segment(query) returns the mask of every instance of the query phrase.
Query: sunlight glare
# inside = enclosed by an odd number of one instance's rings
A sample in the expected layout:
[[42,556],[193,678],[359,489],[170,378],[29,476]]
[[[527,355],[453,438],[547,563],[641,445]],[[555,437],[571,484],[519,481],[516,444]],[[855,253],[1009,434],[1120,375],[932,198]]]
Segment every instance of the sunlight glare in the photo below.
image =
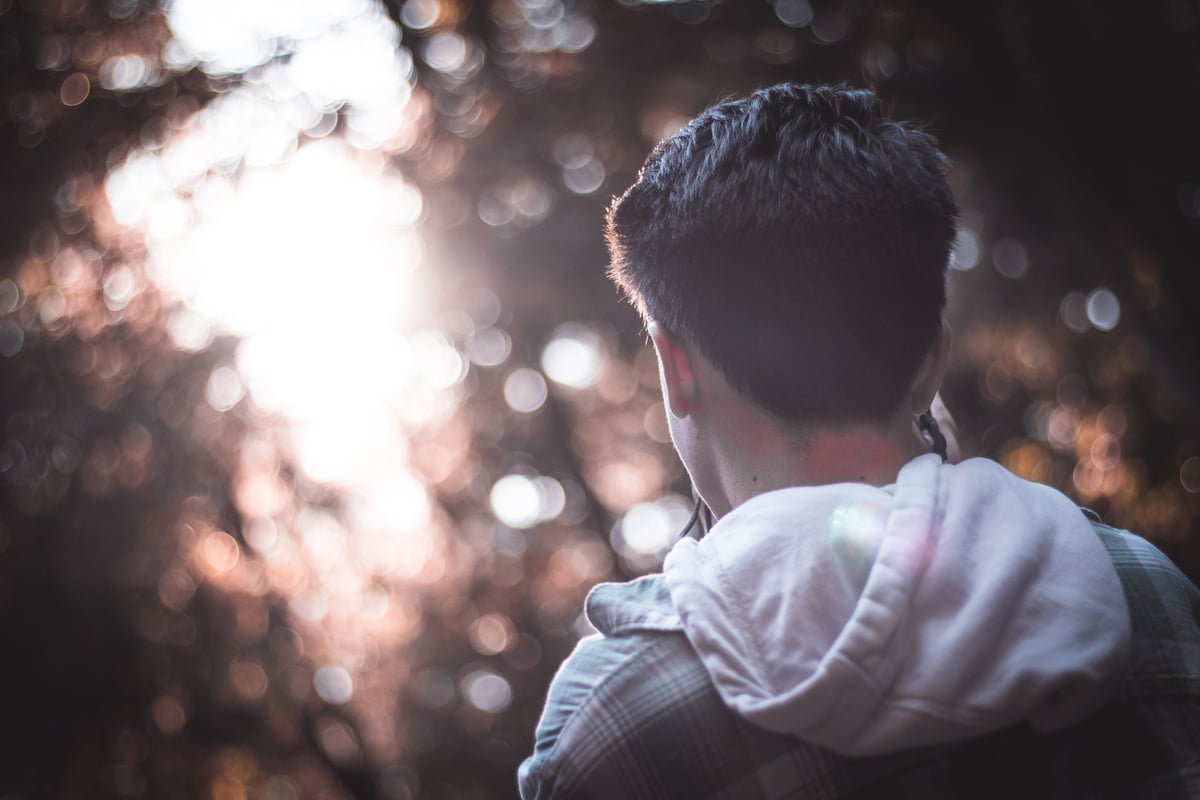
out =
[[424,362],[414,365],[406,328],[420,294],[418,242],[409,224],[420,212],[420,194],[338,140],[327,139],[307,144],[283,167],[249,172],[221,208],[210,208],[203,221],[186,233],[153,249],[156,280],[183,300],[190,311],[241,338],[236,364],[257,407],[268,412],[280,412],[298,425],[301,464],[314,478],[338,482],[352,471],[358,454],[391,428],[392,403],[416,377],[432,391],[451,385],[462,375],[465,360],[440,338],[431,356],[429,345],[416,350]]
[[370,7],[368,0],[338,0],[334,2],[319,0],[172,0],[165,4],[169,22],[179,43],[205,62],[207,70],[214,73],[239,73],[264,62],[274,55],[280,41],[310,38],[344,20],[365,13]]

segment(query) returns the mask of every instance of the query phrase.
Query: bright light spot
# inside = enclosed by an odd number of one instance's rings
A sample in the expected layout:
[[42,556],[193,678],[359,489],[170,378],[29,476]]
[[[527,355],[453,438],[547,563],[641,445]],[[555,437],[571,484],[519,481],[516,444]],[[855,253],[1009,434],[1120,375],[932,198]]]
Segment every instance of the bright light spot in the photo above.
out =
[[523,475],[511,474],[502,478],[495,483],[489,495],[490,506],[497,519],[510,527],[522,529],[531,527],[539,522],[542,516],[542,494],[534,480]]
[[[411,53],[400,45],[400,33],[381,8],[365,0],[329,0],[320,3],[271,0],[244,3],[239,0],[176,0],[168,7],[168,20],[175,37],[164,50],[164,59],[181,70],[198,61],[209,74],[239,74],[283,54],[289,57],[264,66],[254,82],[217,99],[201,114],[206,121],[223,118],[242,132],[224,141],[236,157],[254,152],[252,163],[270,163],[302,131],[317,130],[328,124],[327,113],[346,106],[347,138],[356,146],[371,150],[393,140],[405,122],[403,111],[410,98],[414,74]],[[232,107],[242,107],[232,115],[225,113]]]
[[426,62],[433,68],[443,72],[451,72],[462,66],[467,58],[468,50],[465,40],[457,34],[448,32],[442,32],[431,37],[426,44],[424,52]]
[[206,70],[217,73],[239,73],[268,60],[287,42],[313,38],[338,25],[363,14],[370,8],[367,0],[329,0],[325,2],[295,2],[291,0],[258,0],[254,2],[239,0],[174,0],[167,4],[167,19],[176,38],[184,48],[206,62]]
[[415,30],[423,30],[432,26],[437,20],[440,14],[440,3],[436,0],[409,0],[404,5],[401,11],[401,20],[407,26]]
[[562,171],[562,179],[564,184],[568,189],[577,194],[591,194],[601,187],[606,177],[606,171],[604,166],[597,158],[590,158],[579,167],[565,167]]
[[413,372],[428,386],[439,389],[449,388],[466,376],[466,362],[462,355],[440,334],[424,333],[413,338]]
[[552,206],[552,195],[542,183],[527,176],[520,179],[491,186],[481,194],[477,210],[480,219],[487,224],[494,227],[514,224],[520,227],[530,227],[542,221],[548,214]]
[[61,287],[70,286],[86,280],[89,284],[94,280],[99,257],[94,251],[86,251],[86,256],[73,248],[66,248],[59,251],[51,264],[51,274],[54,281]]
[[401,533],[412,533],[423,532],[427,529],[433,509],[433,501],[428,487],[415,475],[406,469],[393,468],[392,470],[378,470],[374,476],[358,485],[356,494],[351,495],[355,508],[351,529],[359,531],[366,530],[375,530],[383,532],[391,537]]
[[122,225],[131,226],[139,223],[152,202],[164,187],[165,179],[159,158],[148,152],[139,151],[130,155],[122,165],[110,171],[105,182],[106,193],[114,219]]
[[0,313],[10,313],[14,311],[19,307],[21,300],[21,294],[20,290],[14,281],[8,278],[0,279]]
[[977,266],[981,255],[979,241],[975,233],[965,227],[959,229],[953,248],[951,266],[955,270],[965,271],[970,270]]
[[1097,468],[1104,470],[1112,470],[1120,463],[1121,447],[1119,439],[1111,434],[1103,433],[1094,439],[1089,452],[1090,459]]
[[211,407],[221,413],[230,410],[240,402],[244,395],[244,389],[241,381],[235,371],[228,367],[220,367],[211,374],[206,386],[205,397]]
[[365,453],[387,454],[396,411],[417,408],[431,414],[439,408],[432,398],[465,375],[465,359],[437,333],[405,337],[403,326],[419,299],[420,288],[415,271],[420,252],[410,222],[420,213],[420,195],[370,157],[357,155],[337,139],[325,139],[302,148],[284,168],[249,172],[234,192],[219,192],[199,225],[173,240],[153,247],[153,277],[169,293],[183,298],[187,306],[172,316],[171,334],[182,346],[199,347],[211,336],[205,323],[241,337],[236,365],[257,408],[281,412],[295,422],[302,467],[313,477],[349,484],[370,469]]
[[182,44],[178,38],[172,38],[163,46],[162,57],[164,65],[176,72],[185,72],[197,66],[199,62],[197,55]]
[[167,240],[175,237],[184,232],[191,222],[191,210],[186,203],[177,196],[167,195],[147,210],[148,224],[148,233],[152,238],[160,240]]
[[1087,311],[1087,298],[1082,292],[1072,291],[1065,296],[1060,305],[1060,316],[1064,324],[1075,333],[1082,333],[1086,331],[1090,324]]
[[[201,350],[217,335],[238,339],[234,363],[214,370],[203,389],[208,404],[222,412],[246,400],[246,414],[266,413],[283,439],[272,439],[270,456],[242,461],[237,500],[249,510],[245,539],[262,558],[242,563],[237,540],[220,531],[202,537],[192,554],[194,567],[248,591],[255,581],[279,590],[298,620],[349,626],[312,653],[316,693],[330,704],[361,701],[348,668],[358,668],[357,627],[363,620],[417,618],[416,607],[388,596],[392,578],[436,581],[446,568],[432,494],[412,470],[409,451],[412,431],[454,414],[469,360],[439,331],[427,330],[430,272],[423,271],[415,226],[423,215],[422,195],[394,169],[392,156],[410,140],[403,132],[417,117],[407,107],[415,77],[412,54],[382,7],[371,0],[168,0],[163,7],[175,38],[163,45],[163,60],[173,68],[245,76],[163,136],[151,136],[110,172],[104,186],[115,222],[144,237],[148,277],[164,295],[170,337],[181,349]],[[158,81],[153,64],[119,53],[102,64],[100,82],[114,93]],[[296,466],[313,482],[334,484],[343,502],[337,515],[306,510],[306,497],[290,493],[293,472],[280,473],[280,462]],[[143,288],[117,268],[104,277],[104,301],[116,310],[130,303]],[[353,731],[317,732],[326,752],[358,752]],[[553,484],[532,483],[539,517],[558,504]],[[251,665],[239,669],[251,694],[258,693],[260,673]],[[486,680],[477,689],[487,707],[505,706]],[[480,59],[470,44],[461,40],[463,69]],[[480,641],[493,647],[498,641],[494,626],[480,626]],[[437,57],[454,62],[453,41],[445,40]]]
[[998,273],[1002,276],[1009,279],[1017,279],[1021,277],[1029,270],[1029,260],[1026,250],[1021,243],[1013,239],[1007,238],[998,241],[993,245],[991,257],[993,265]]
[[103,291],[105,305],[112,311],[117,311],[125,308],[135,295],[137,287],[136,281],[132,272],[129,268],[123,266],[115,269],[108,275],[104,282]]
[[168,334],[177,347],[181,349],[195,352],[204,349],[212,340],[212,329],[208,322],[202,315],[195,313],[184,307],[180,307],[171,313],[166,325]]
[[503,392],[506,403],[515,411],[522,413],[532,413],[541,407],[547,398],[547,387],[544,379],[539,371],[528,368],[519,368],[509,375],[504,384]]
[[66,78],[60,88],[60,99],[63,104],[69,107],[81,105],[90,94],[91,85],[87,76],[82,73],[74,73]]
[[324,666],[317,670],[314,676],[313,682],[316,692],[322,699],[331,704],[340,705],[347,703],[352,698],[354,689],[352,678],[346,670],[337,666]]
[[[297,2],[290,0],[174,0],[165,7],[174,38],[163,51],[171,65],[201,64],[209,74],[237,73],[274,59],[242,84],[216,98],[154,152],[138,149],[108,175],[105,187],[115,220],[146,232],[151,276],[169,298],[182,301],[167,325],[172,338],[182,349],[203,349],[216,331],[238,336],[237,371],[215,373],[206,393],[214,407],[232,407],[245,391],[258,409],[287,417],[300,467],[312,478],[348,485],[366,485],[373,474],[394,474],[407,456],[402,425],[418,425],[455,407],[442,395],[465,374],[466,360],[436,334],[412,336],[411,310],[420,307],[421,288],[415,268],[421,257],[412,226],[422,214],[422,195],[389,168],[388,153],[357,152],[391,142],[405,120],[414,75],[411,54],[399,44],[399,31],[377,4],[364,0]],[[139,62],[120,55],[106,62],[113,87],[150,79],[149,72],[138,78]],[[347,137],[328,137],[298,148],[300,134],[329,124],[340,108]]]
[[621,520],[620,531],[625,544],[636,553],[645,554],[657,553],[666,548],[671,542],[673,533],[670,515],[666,509],[655,503],[641,503],[631,508]]
[[554,30],[555,38],[558,49],[570,53],[578,53],[587,48],[595,38],[596,30],[591,20],[586,17],[572,17],[562,21]]
[[306,93],[317,106],[330,110],[347,103],[356,108],[381,110],[397,105],[403,106],[411,92],[412,60],[408,50],[399,46],[399,34],[387,20],[368,15],[350,20],[299,47],[287,68],[286,79]]
[[604,357],[599,336],[593,331],[579,324],[568,323],[556,329],[554,337],[543,350],[541,362],[546,375],[556,382],[572,388],[581,389],[592,386],[600,376],[604,365]]
[[323,619],[328,614],[330,600],[328,592],[319,587],[309,587],[292,596],[289,605],[293,613],[303,619],[313,622],[317,622]]
[[533,480],[539,494],[539,518],[543,521],[555,518],[564,511],[566,500],[565,491],[560,483],[552,477],[546,476],[539,476]]
[[1101,331],[1109,331],[1116,327],[1120,319],[1120,304],[1114,293],[1106,288],[1101,287],[1092,291],[1088,296],[1086,303],[1086,309],[1087,317],[1092,326]]
[[526,23],[532,28],[544,31],[553,29],[564,18],[565,10],[562,3],[554,0],[524,0],[521,4]]
[[212,573],[224,573],[230,571],[238,563],[240,556],[240,549],[236,541],[229,534],[222,531],[212,531],[203,540],[202,552],[203,558]]
[[578,133],[568,133],[557,138],[552,147],[552,156],[561,167],[568,168],[579,168],[585,166],[593,157],[594,149],[591,139],[586,135]]
[[268,553],[280,542],[280,536],[278,528],[272,520],[266,519],[258,519],[249,524],[246,528],[244,534],[246,540],[254,549],[261,553]]
[[137,55],[131,54],[111,57],[102,62],[99,72],[100,83],[106,89],[114,91],[127,91],[150,85],[158,80],[158,71],[156,65]]
[[1046,440],[1053,446],[1064,451],[1072,446],[1074,442],[1079,423],[1078,414],[1073,410],[1062,407],[1054,407],[1050,412],[1046,422]]
[[466,352],[471,361],[477,365],[487,367],[496,366],[504,362],[511,352],[511,340],[505,332],[496,328],[489,327],[477,332],[469,338],[466,344]]
[[516,630],[511,621],[507,616],[500,614],[487,614],[475,620],[468,629],[468,637],[474,649],[482,655],[495,655],[504,651],[512,644],[516,637]]
[[808,0],[777,0],[774,4],[776,14],[780,21],[789,26],[797,28],[807,26],[812,22],[814,14],[812,6]]
[[344,531],[340,523],[330,513],[311,509],[306,509],[299,514],[296,523],[296,531],[304,550],[319,560],[335,558],[343,549]]
[[490,713],[498,713],[503,711],[510,705],[512,698],[512,691],[509,683],[502,677],[486,670],[477,670],[470,673],[462,680],[461,689],[464,696],[471,704],[480,710]]
[[653,502],[640,503],[632,506],[614,527],[610,536],[610,542],[627,566],[642,571],[659,567],[662,557],[673,544],[690,517],[694,507],[693,501],[676,494],[668,494]]
[[497,481],[490,494],[490,506],[497,519],[512,528],[527,529],[541,522],[553,519],[563,512],[566,504],[566,494],[561,484],[550,476],[529,477],[519,474],[510,474]]
[[66,314],[67,308],[66,298],[60,290],[53,286],[44,290],[39,294],[37,303],[38,315],[42,322],[48,325],[52,325],[57,322]]

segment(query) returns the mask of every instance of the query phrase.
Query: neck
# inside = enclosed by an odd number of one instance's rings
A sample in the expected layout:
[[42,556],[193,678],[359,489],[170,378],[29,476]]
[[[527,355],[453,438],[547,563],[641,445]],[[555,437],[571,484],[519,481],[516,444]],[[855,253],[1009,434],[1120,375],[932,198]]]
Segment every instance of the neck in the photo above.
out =
[[[865,483],[880,486],[893,482],[902,466],[916,456],[929,451],[908,415],[899,413],[884,426],[858,425],[801,432],[764,415],[755,414],[756,419],[741,420],[734,433],[736,440],[724,443],[714,440],[718,477],[724,495],[712,510],[719,516],[756,495],[781,488],[847,482]],[[757,442],[759,446],[747,446],[747,440]]]

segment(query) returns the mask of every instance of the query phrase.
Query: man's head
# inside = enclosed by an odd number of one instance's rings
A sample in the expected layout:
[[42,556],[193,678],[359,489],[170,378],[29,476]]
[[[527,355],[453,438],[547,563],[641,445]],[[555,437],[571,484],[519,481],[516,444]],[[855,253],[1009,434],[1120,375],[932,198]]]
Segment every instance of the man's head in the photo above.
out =
[[636,182],[611,206],[607,230],[614,278],[648,322],[655,322],[702,354],[740,394],[782,420],[808,427],[882,422],[896,412],[925,357],[938,340],[945,297],[945,270],[955,233],[956,207],[945,178],[947,162],[930,135],[882,116],[877,97],[870,91],[782,84],[710,108],[651,152]]

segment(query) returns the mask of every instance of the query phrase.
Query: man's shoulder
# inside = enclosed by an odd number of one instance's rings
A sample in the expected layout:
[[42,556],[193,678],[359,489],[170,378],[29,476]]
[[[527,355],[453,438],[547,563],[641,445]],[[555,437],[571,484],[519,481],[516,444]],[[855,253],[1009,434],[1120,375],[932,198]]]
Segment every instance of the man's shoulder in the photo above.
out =
[[647,683],[642,676],[651,673],[666,693],[690,675],[708,675],[685,637],[661,573],[622,583],[607,583],[596,586],[585,601],[585,616],[596,632],[582,638],[560,667],[550,687],[545,712],[537,732],[539,752],[549,743],[558,751],[571,750],[578,730],[596,727],[598,717],[621,708],[627,724],[633,724],[633,717],[652,712],[641,693]]
[[1124,573],[1139,579],[1171,586],[1185,594],[1200,594],[1200,590],[1179,570],[1165,553],[1149,540],[1137,534],[1108,525],[1092,512],[1084,511],[1094,530],[1106,548],[1119,573]]
[[1200,591],[1156,545],[1139,535],[1107,526],[1091,515],[1093,527],[1107,550],[1121,582],[1131,617],[1131,649],[1128,669],[1114,696],[1086,719],[1055,737],[1068,757],[1080,754],[1094,785],[1130,787],[1127,795],[1143,797],[1192,797],[1200,787],[1200,672]]
[[1153,689],[1156,684],[1168,683],[1194,697],[1200,697],[1200,589],[1187,578],[1162,551],[1141,536],[1110,527],[1093,519],[1093,527],[1106,548],[1118,575],[1130,610],[1132,632],[1132,649],[1130,669],[1121,690],[1124,694],[1139,694]]
[[[1092,518],[1092,526],[1107,550],[1119,578],[1130,609],[1135,640],[1149,636],[1167,638],[1186,643],[1200,643],[1200,589],[1176,567],[1169,557],[1148,540],[1131,532],[1114,528]],[[1190,664],[1200,673],[1200,658]]]
[[909,751],[874,759],[847,759],[795,739],[756,728],[726,707],[683,630],[662,574],[620,584],[601,584],[589,596],[585,610],[598,633],[582,639],[554,679],[538,731],[535,752],[520,768],[523,798],[652,798],[724,796],[750,798],[811,793],[833,797],[862,793],[893,797],[971,796],[972,788],[1004,780],[1006,764],[1041,759],[1044,769],[1030,771],[1030,786],[1042,779],[1082,786],[1139,786],[1147,797],[1181,798],[1198,779],[1193,756],[1200,744],[1193,723],[1200,691],[1200,593],[1157,548],[1141,537],[1093,522],[1127,594],[1133,625],[1133,665],[1116,698],[1071,729],[1049,738],[1035,736],[1020,726],[975,741],[929,751]]
[[[661,574],[624,584],[606,584],[594,589],[587,602],[588,617],[601,632],[582,639],[555,676],[536,735],[535,751],[519,768],[520,795],[527,800],[554,800],[619,797],[625,800],[726,797],[753,800],[787,796],[844,796],[922,758],[918,752],[857,763],[852,771],[845,758],[787,736],[756,727],[727,707],[683,631]],[[882,791],[875,796],[896,798],[926,796],[922,792]]]
[[589,595],[585,606],[588,619],[598,632],[582,639],[555,675],[536,734],[535,752],[520,768],[521,791],[524,797],[598,795],[593,785],[598,780],[620,784],[623,792],[633,786],[634,796],[655,796],[652,787],[637,785],[648,781],[641,763],[647,754],[637,753],[645,729],[658,724],[661,736],[670,736],[667,710],[693,706],[696,695],[715,692],[704,668],[687,641],[661,575],[651,575],[627,583],[598,585]]

